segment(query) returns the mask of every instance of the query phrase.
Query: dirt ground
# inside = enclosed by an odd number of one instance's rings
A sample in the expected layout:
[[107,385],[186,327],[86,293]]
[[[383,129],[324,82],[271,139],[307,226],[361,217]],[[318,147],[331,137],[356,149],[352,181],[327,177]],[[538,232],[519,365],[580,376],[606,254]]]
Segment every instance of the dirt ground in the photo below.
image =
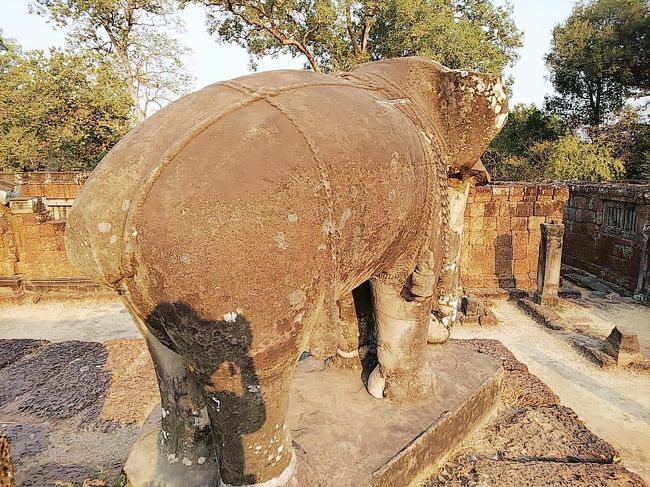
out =
[[[452,336],[459,339],[476,338],[499,339],[535,375],[548,385],[559,396],[562,405],[572,408],[585,423],[592,432],[609,442],[620,452],[624,465],[650,483],[650,375],[638,373],[629,370],[601,369],[579,354],[571,345],[542,327],[520,310],[514,302],[497,301],[491,306],[501,323],[496,328],[455,326]],[[620,321],[623,311],[635,317],[646,340],[650,334],[650,319],[643,321],[647,308],[638,305],[620,304],[617,310],[604,310],[588,303],[582,308],[584,313],[592,313],[594,317],[609,316]],[[614,328],[612,322],[606,325],[599,321],[599,329]]]
[[87,301],[41,302],[34,304],[23,305],[7,304],[0,305],[0,338],[7,339],[29,338],[47,340],[54,342],[74,340],[103,342],[112,339],[139,337],[139,333],[127,311],[119,299],[112,301]]
[[597,297],[592,297],[593,293],[585,289],[581,289],[585,298],[580,300],[574,299],[563,301],[563,306],[556,310],[566,321],[580,329],[584,329],[587,333],[605,339],[615,325],[621,332],[638,335],[642,353],[650,359],[650,306],[644,306],[634,302],[629,298],[623,298],[605,299]]

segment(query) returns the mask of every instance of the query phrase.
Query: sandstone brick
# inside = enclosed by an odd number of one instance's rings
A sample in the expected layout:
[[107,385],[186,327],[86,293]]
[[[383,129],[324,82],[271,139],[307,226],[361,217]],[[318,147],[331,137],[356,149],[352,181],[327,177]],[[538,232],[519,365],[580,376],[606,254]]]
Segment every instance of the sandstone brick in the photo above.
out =
[[537,198],[537,186],[533,185],[529,186],[525,186],[523,196],[523,201],[528,202],[532,202],[536,200]]
[[554,187],[551,185],[538,185],[537,190],[537,196],[536,201],[548,201],[553,199],[554,191]]
[[492,186],[492,199],[495,200],[508,200],[510,192],[510,187],[506,186],[498,186],[494,185],[496,186]]
[[498,215],[503,217],[505,216],[509,217],[513,212],[514,214],[514,209],[510,208],[514,204],[516,209],[516,203],[510,204],[507,202],[498,202],[498,207],[497,205],[498,211]]
[[473,234],[479,232],[483,229],[483,218],[473,218],[470,222],[469,227],[471,231]]
[[529,232],[533,233],[536,232],[540,232],[540,225],[546,221],[545,217],[535,216],[533,216],[528,218],[528,228]]
[[513,259],[517,260],[521,260],[529,258],[528,257],[528,250],[529,248],[527,244],[525,245],[517,245],[513,247]]
[[510,226],[512,230],[520,231],[523,230],[528,230],[528,218],[526,217],[515,216],[511,218],[510,222]]
[[51,237],[55,235],[56,234],[56,230],[54,226],[54,225],[48,223],[44,223],[40,225],[39,226],[39,230],[40,236],[45,237]]
[[565,185],[557,186],[558,185],[554,186],[553,199],[556,200],[564,201],[568,200],[569,196],[569,187]]
[[512,234],[512,240],[513,244],[516,242],[522,244],[520,243],[528,242],[529,238],[529,232],[526,230],[522,231],[513,231]]
[[493,217],[497,215],[498,213],[498,209],[497,204],[493,201],[488,202],[484,203],[484,216],[489,217]]
[[473,202],[469,207],[470,213],[470,217],[482,217],[485,213],[485,208],[484,203],[477,202]]
[[524,190],[525,186],[521,185],[514,185],[510,187],[510,193],[509,197],[510,201],[523,201]]
[[497,230],[503,233],[509,233],[511,228],[511,220],[509,216],[500,216],[496,218],[496,224]]
[[528,274],[529,270],[529,262],[526,260],[514,260],[513,263],[513,271],[515,275],[524,274]]
[[520,202],[522,203],[517,203],[515,212],[515,216],[528,217],[533,215],[534,206],[533,202]]
[[544,217],[549,215],[553,212],[555,207],[551,199],[548,201],[536,201],[534,204],[533,216],[538,216],[545,216]]
[[485,217],[483,221],[483,230],[489,230],[496,231],[497,227],[497,218],[495,217]]
[[583,196],[576,195],[571,198],[571,206],[575,208],[581,209],[586,208],[586,198]]
[[478,202],[484,202],[492,200],[492,190],[490,186],[479,186],[475,188],[474,197],[473,201]]
[[586,209],[579,209],[577,212],[576,217],[577,221],[587,223],[595,223],[596,219],[594,211],[584,208]]

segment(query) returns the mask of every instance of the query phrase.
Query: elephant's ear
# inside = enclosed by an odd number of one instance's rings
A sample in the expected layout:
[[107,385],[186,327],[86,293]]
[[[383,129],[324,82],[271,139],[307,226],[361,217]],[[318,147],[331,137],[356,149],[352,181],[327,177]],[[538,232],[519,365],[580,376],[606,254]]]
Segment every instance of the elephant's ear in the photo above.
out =
[[434,117],[440,132],[446,140],[449,151],[451,172],[470,172],[490,143],[504,126],[508,115],[508,99],[504,89],[503,78],[499,75],[457,70],[439,70],[437,76],[436,89],[438,101]]

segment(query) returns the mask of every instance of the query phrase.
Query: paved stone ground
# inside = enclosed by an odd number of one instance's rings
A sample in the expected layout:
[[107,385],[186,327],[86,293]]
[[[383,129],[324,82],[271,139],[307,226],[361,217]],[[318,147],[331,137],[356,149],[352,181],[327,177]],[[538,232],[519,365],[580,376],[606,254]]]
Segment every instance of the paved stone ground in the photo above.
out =
[[143,339],[112,340],[105,343],[73,341],[53,343],[43,340],[20,340],[0,340],[0,430],[8,437],[15,471],[15,481],[18,486],[44,487],[53,485],[82,483],[85,479],[100,478],[107,480],[111,486],[118,478],[128,450],[139,434],[141,425],[149,412],[159,400],[152,366]]
[[619,464],[620,458],[612,446],[589,431],[572,410],[559,404],[559,399],[546,385],[528,371],[526,365],[516,360],[512,353],[497,340],[485,339],[472,339],[456,341],[500,359],[505,371],[501,406],[496,416],[486,427],[467,440],[454,457],[447,462],[438,474],[425,483],[425,487],[460,486],[502,486],[506,487],[531,486],[583,487],[592,486],[641,486],[646,485],[642,479]]
[[[526,364],[530,371],[549,385],[565,406],[572,408],[591,431],[614,446],[620,454],[623,464],[641,476],[646,482],[650,483],[650,378],[649,374],[621,368],[603,369],[582,355],[557,332],[544,327],[522,312],[514,302],[495,301],[492,307],[500,322],[496,327],[476,327],[456,326],[452,335],[457,338],[498,339],[522,362]],[[650,322],[646,322],[646,333],[650,332]]]
[[[81,483],[86,479],[101,478],[110,486],[119,481],[121,466],[145,419],[158,400],[153,370],[142,339],[120,339],[103,343],[74,341],[53,343],[42,340],[0,340],[0,426],[9,439],[18,486],[44,486]],[[572,410],[558,404],[559,398],[520,362],[498,340],[456,340],[460,344],[502,360],[505,371],[502,404],[497,415],[489,425],[467,441],[455,457],[427,482],[427,486],[582,486],[645,486],[641,479],[618,464],[618,456],[613,447],[590,432]]]

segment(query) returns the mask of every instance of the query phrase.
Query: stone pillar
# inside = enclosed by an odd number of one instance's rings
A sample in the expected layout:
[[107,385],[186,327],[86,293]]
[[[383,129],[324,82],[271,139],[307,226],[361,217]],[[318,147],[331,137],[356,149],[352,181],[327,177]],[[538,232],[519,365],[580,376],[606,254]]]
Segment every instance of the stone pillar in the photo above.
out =
[[536,301],[541,305],[555,304],[558,302],[558,295],[560,275],[563,241],[564,225],[560,223],[543,223],[540,225],[541,233],[538,260]]
[[638,278],[637,285],[634,294],[634,299],[641,302],[650,302],[650,224],[646,224],[643,228],[642,252]]

